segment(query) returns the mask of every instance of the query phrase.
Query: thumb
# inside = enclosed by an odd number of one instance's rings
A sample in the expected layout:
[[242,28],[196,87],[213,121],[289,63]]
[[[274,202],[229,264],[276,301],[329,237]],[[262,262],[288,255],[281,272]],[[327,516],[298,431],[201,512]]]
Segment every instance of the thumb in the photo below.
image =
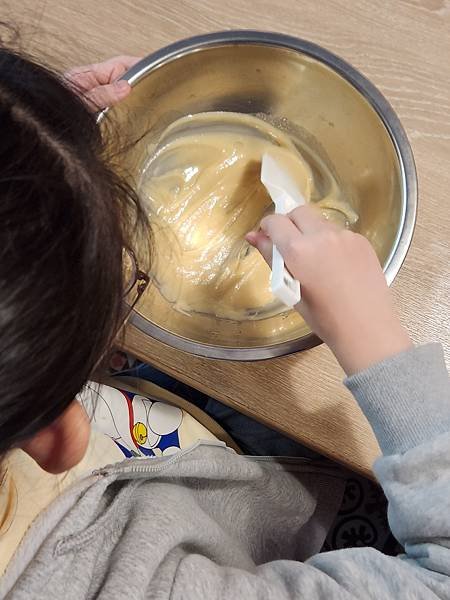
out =
[[259,251],[268,265],[271,266],[272,258],[273,245],[271,240],[261,231],[255,232],[256,231],[249,232],[246,236],[246,240],[254,247]]
[[85,95],[86,100],[93,106],[95,110],[105,108],[116,104],[125,98],[131,92],[131,86],[126,80],[119,80],[110,84],[98,86],[89,91]]

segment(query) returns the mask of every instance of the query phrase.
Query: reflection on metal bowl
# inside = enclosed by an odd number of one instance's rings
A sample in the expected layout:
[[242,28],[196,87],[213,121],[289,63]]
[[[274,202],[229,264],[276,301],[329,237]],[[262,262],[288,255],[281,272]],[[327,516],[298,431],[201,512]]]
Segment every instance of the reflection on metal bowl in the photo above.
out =
[[[356,229],[370,240],[377,253],[389,284],[394,279],[406,255],[413,234],[417,203],[417,180],[412,153],[402,126],[389,104],[375,87],[350,65],[318,46],[298,39],[278,34],[244,31],[231,31],[201,36],[182,41],[165,48],[142,60],[125,75],[135,90],[124,103],[107,112],[129,140],[142,139],[131,146],[124,159],[126,169],[138,180],[150,141],[156,143],[166,127],[184,115],[208,111],[229,111],[266,115],[272,119],[281,119],[309,137],[347,191],[359,218]],[[277,356],[312,347],[319,342],[295,311],[290,311],[262,320],[231,321],[204,314],[185,314],[175,311],[153,284],[147,291],[132,316],[132,323],[151,336],[177,348],[202,356],[238,360],[255,360]]]

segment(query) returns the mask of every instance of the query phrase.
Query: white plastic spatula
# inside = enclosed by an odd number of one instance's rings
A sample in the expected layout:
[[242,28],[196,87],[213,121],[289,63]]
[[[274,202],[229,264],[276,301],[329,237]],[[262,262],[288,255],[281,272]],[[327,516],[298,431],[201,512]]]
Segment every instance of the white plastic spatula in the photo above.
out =
[[[283,168],[273,155],[269,153],[265,153],[262,158],[261,171],[260,179],[266,188],[274,203],[275,207],[275,213],[284,215],[301,205],[305,204],[305,200],[297,186],[288,173]],[[271,290],[274,295],[288,307],[292,307],[300,301],[301,297],[300,283],[289,272],[285,267],[284,260],[282,256],[275,245],[273,245],[271,282]]]

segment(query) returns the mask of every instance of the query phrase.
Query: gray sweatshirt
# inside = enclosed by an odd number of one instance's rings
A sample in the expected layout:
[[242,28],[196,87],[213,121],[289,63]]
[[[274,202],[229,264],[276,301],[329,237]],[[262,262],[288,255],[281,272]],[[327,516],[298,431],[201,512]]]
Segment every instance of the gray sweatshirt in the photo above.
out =
[[405,554],[394,559],[368,547],[315,554],[320,528],[327,528],[326,512],[338,496],[338,472],[303,461],[245,458],[219,444],[202,444],[165,459],[132,460],[106,468],[81,481],[61,495],[33,524],[0,582],[0,597],[11,599],[79,600],[94,598],[175,600],[276,599],[450,599],[450,402],[448,380],[441,348],[431,344],[402,353],[345,380],[373,427],[384,455],[375,463],[375,472],[389,500],[389,519],[392,530],[405,549]]

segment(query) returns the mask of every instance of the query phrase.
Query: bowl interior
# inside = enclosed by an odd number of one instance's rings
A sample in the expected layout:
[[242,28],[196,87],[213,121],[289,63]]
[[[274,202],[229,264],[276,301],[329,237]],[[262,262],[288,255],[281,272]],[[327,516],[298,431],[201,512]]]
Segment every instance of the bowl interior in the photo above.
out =
[[[382,265],[386,266],[395,246],[402,220],[402,182],[399,162],[393,142],[383,122],[367,100],[346,79],[318,60],[294,50],[273,45],[236,43],[219,45],[172,57],[134,81],[134,91],[126,101],[109,113],[121,131],[120,137],[133,142],[125,157],[125,167],[137,183],[150,143],[155,143],[165,128],[180,117],[205,111],[234,111],[253,114],[263,113],[272,117],[287,119],[330,165],[359,215],[357,230],[369,239],[376,251]],[[309,330],[297,313],[292,311],[262,320],[237,322],[215,318],[209,315],[186,315],[174,311],[155,286],[151,286],[136,309],[142,318],[187,342],[230,348],[245,348],[272,347],[308,336]]]

